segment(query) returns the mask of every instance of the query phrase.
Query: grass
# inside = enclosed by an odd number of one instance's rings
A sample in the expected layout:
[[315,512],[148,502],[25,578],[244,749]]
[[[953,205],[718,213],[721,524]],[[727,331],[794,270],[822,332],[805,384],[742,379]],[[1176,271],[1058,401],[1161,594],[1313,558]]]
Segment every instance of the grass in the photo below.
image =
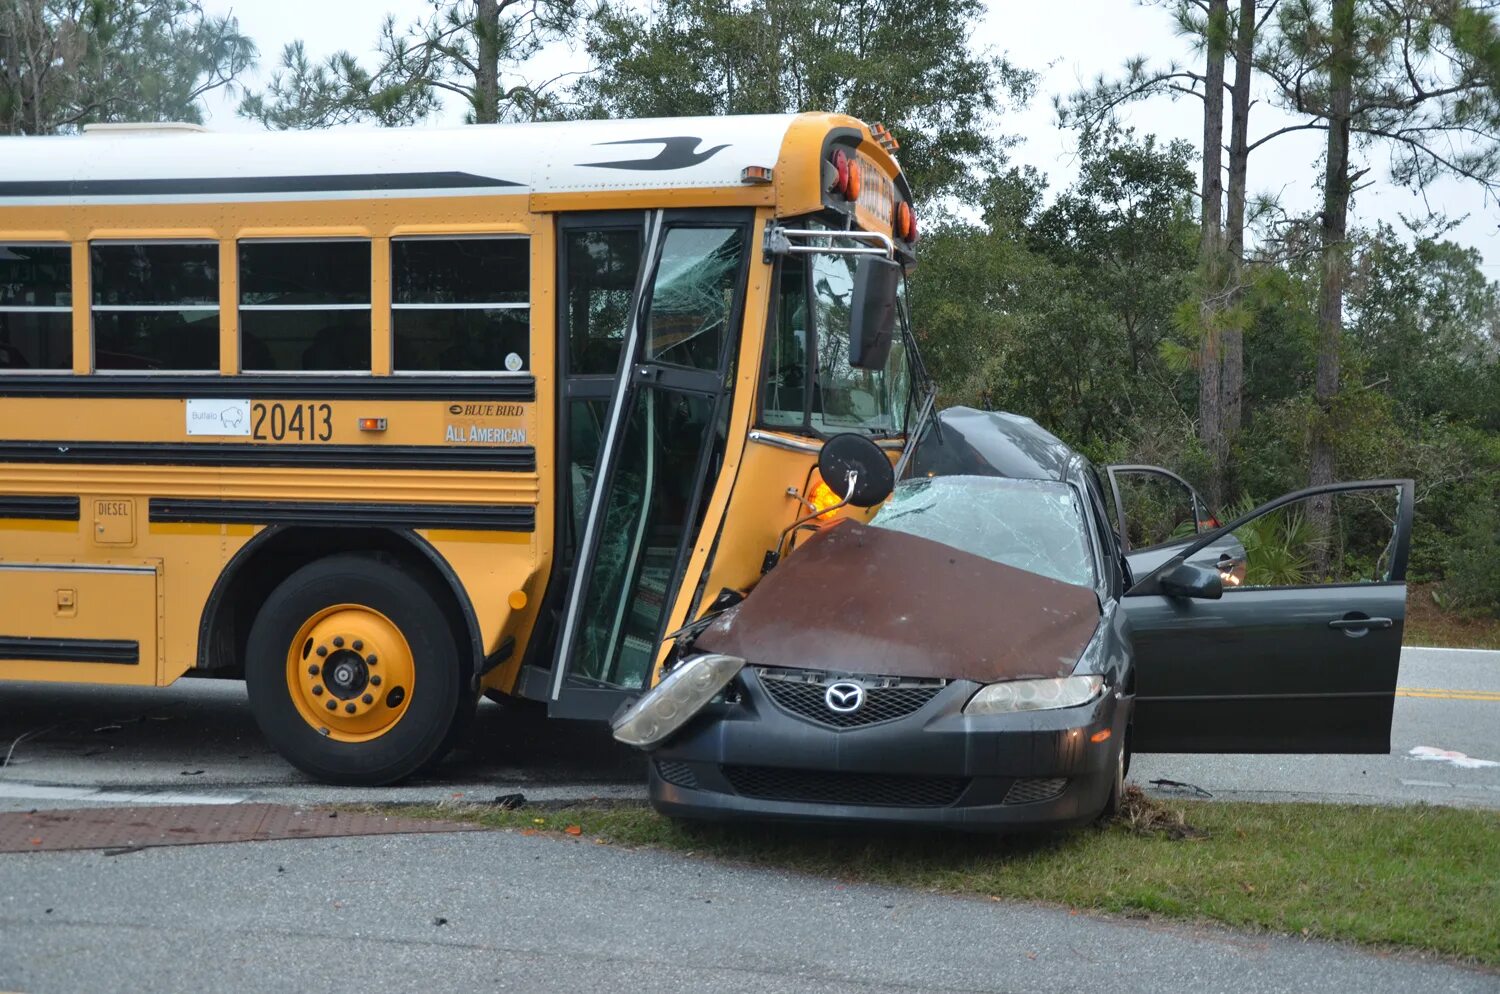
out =
[[1465,648],[1500,649],[1500,618],[1466,617],[1456,612],[1444,609],[1435,602],[1430,585],[1411,585],[1407,600],[1407,615],[1402,642],[1407,645]]
[[676,823],[642,807],[498,810],[463,806],[400,809],[401,815],[473,821],[496,828],[576,839],[582,843],[656,848],[839,879],[1009,900],[1035,901],[1129,916],[1213,921],[1236,927],[1433,953],[1497,968],[1500,958],[1500,813],[1425,806],[1393,807],[1201,802],[1162,804],[1136,794],[1116,823],[1072,832],[996,839],[934,832],[898,834],[759,825],[703,826]]

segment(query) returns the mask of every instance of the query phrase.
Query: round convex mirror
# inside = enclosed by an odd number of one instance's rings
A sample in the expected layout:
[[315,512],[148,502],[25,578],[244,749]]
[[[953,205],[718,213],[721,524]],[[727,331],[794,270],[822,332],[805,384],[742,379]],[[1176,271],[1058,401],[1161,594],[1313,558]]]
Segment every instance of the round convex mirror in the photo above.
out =
[[[827,440],[821,450],[818,462],[819,473],[829,488],[841,498],[847,498],[849,504],[857,507],[868,508],[880,503],[890,494],[894,486],[894,470],[886,453],[868,437],[853,433],[844,433]],[[848,492],[850,474],[855,474],[854,491]]]

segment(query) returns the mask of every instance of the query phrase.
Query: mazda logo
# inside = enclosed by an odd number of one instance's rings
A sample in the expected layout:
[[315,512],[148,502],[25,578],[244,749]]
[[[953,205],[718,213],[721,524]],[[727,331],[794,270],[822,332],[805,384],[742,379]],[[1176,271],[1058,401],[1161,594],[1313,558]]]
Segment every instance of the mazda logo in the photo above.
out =
[[848,714],[858,711],[865,703],[865,689],[858,684],[850,682],[837,682],[828,686],[825,692],[825,704],[833,713]]

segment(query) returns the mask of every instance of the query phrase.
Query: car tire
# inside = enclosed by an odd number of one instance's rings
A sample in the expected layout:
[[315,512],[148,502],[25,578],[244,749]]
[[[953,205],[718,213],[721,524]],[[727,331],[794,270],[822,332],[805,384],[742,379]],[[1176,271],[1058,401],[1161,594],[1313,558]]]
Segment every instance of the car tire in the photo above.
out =
[[310,563],[288,576],[267,598],[250,629],[244,670],[252,715],[271,745],[290,763],[318,780],[337,785],[374,786],[396,782],[441,758],[456,736],[452,734],[470,695],[462,680],[457,644],[441,609],[428,590],[388,560],[365,554],[338,554]]

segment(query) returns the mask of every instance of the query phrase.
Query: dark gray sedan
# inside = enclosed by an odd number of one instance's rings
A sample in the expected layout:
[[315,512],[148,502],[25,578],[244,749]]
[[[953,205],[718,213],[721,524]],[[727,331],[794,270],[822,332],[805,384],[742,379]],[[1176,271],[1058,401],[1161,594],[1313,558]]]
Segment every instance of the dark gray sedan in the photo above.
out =
[[[1080,824],[1117,807],[1130,752],[1387,753],[1404,613],[1413,485],[1404,479],[1343,483],[1287,494],[1222,527],[1195,527],[1192,537],[1122,552],[1125,503],[1084,458],[1025,417],[953,408],[922,439],[906,475],[867,525],[849,519],[822,528],[770,571],[744,598],[681,636],[669,674],[615,723],[617,738],[651,750],[650,797],[656,809],[675,816],[904,823],[990,830]],[[1241,561],[1214,565],[1226,549]]]

